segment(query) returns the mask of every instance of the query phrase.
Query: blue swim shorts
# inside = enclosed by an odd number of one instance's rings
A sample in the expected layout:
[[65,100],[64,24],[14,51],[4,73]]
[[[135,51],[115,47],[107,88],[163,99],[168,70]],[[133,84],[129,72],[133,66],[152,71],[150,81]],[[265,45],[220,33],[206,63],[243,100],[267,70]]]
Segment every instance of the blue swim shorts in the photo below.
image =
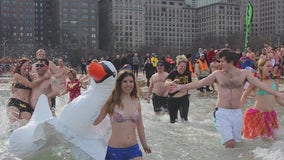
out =
[[127,148],[115,148],[108,146],[107,151],[106,157],[105,160],[130,160],[136,157],[142,157],[142,151],[140,149],[138,144],[136,144],[132,146]]

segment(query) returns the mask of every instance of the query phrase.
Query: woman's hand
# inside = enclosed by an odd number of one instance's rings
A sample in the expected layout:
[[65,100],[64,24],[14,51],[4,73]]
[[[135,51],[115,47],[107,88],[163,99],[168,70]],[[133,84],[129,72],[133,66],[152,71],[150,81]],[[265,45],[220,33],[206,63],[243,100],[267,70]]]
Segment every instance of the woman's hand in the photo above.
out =
[[144,147],[143,148],[146,154],[147,153],[151,153],[151,148],[147,145]]

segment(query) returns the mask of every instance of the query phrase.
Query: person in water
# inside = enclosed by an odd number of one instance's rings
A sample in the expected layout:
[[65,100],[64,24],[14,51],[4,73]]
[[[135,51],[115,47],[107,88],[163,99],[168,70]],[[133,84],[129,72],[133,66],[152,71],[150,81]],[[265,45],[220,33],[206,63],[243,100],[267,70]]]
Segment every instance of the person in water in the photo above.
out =
[[[188,93],[185,89],[184,91],[168,93],[168,111],[170,119],[170,123],[174,123],[177,122],[178,118],[178,110],[180,113],[180,117],[182,121],[188,121],[188,114],[190,102],[189,101],[189,95]],[[178,55],[176,58],[176,69],[169,73],[168,77],[166,79],[165,83],[170,82],[178,84],[186,84],[192,82],[191,73],[187,70],[186,69],[187,63],[188,65],[188,59],[184,56],[186,55]]]
[[[36,108],[36,104],[41,94],[45,94],[47,97],[49,101],[49,105],[53,115],[55,116],[55,110],[52,105],[52,98],[56,97],[58,95],[58,91],[56,88],[57,86],[54,78],[50,77],[46,79],[39,85],[33,88],[31,94],[30,103],[32,108]],[[46,59],[39,59],[36,64],[36,69],[37,73],[33,73],[33,75],[32,79],[36,79],[46,76],[44,75],[51,73],[49,72],[48,71],[49,67],[49,63],[50,61]]]
[[138,90],[134,74],[129,70],[121,70],[118,74],[116,82],[115,87],[111,95],[103,106],[99,115],[93,124],[98,125],[108,114],[110,117],[112,131],[111,136],[108,142],[107,154],[105,160],[123,160],[129,159],[142,160],[142,153],[139,147],[136,136],[136,128],[141,143],[143,148],[146,153],[151,153],[151,150],[146,141],[143,123],[142,119],[141,106],[140,101],[138,97]]
[[150,79],[150,83],[146,97],[147,103],[150,103],[150,97],[152,93],[152,98],[153,108],[155,113],[158,114],[163,110],[167,111],[167,90],[165,86],[165,82],[168,75],[168,73],[164,71],[164,63],[163,61],[159,61],[157,65],[157,73],[153,74]]
[[[272,95],[261,89],[259,89],[252,84],[249,84],[247,88],[244,92],[241,99],[242,105],[244,105],[249,95],[252,91],[255,91],[255,103],[252,107],[247,109],[244,114],[243,119],[243,138],[249,139],[262,138],[266,139],[267,138],[271,139],[275,139],[275,132],[279,127],[278,125],[277,114],[274,108],[275,101],[282,106],[284,106],[284,103],[279,98]],[[272,63],[270,59],[263,58],[258,61],[258,76],[261,81],[269,87],[278,92],[278,83],[273,79],[271,77],[273,73],[273,68]]]
[[30,76],[31,68],[31,64],[29,59],[24,57],[25,58],[20,59],[17,64],[14,71],[13,72],[11,93],[11,97],[8,102],[7,107],[7,113],[10,124],[12,128],[17,127],[17,126],[12,126],[14,125],[18,125],[14,123],[16,122],[20,122],[18,121],[23,120],[23,124],[19,124],[18,128],[29,121],[31,117],[34,110],[33,109],[30,104],[31,89],[37,86],[46,79],[49,77],[45,77],[39,78],[33,81],[32,81]]
[[217,70],[212,73],[208,76],[201,80],[186,84],[182,85],[172,82],[167,84],[169,93],[173,93],[179,91],[185,91],[212,84],[216,81],[218,91],[217,106],[214,113],[215,117],[215,124],[217,131],[221,134],[222,144],[227,148],[233,148],[237,142],[240,142],[242,138],[242,109],[241,98],[243,91],[244,85],[246,81],[267,92],[271,94],[279,97],[284,98],[284,93],[277,92],[270,87],[263,83],[258,79],[253,76],[249,70],[240,69],[235,67],[238,57],[236,53],[230,49],[222,49],[218,55],[222,69],[223,70]]
[[75,99],[77,97],[81,95],[81,88],[82,88],[86,89],[84,85],[83,87],[81,80],[77,78],[77,73],[74,69],[70,69],[67,71],[67,75],[69,79],[69,81],[67,81],[67,85],[66,90],[63,94],[60,95],[63,95],[69,92],[69,100],[68,104],[69,103]]

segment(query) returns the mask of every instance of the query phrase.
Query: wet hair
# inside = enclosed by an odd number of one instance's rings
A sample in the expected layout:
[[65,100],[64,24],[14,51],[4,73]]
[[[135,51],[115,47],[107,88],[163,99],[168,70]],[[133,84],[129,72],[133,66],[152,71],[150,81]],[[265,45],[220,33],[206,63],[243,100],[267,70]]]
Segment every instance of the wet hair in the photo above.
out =
[[259,73],[258,77],[262,82],[263,78],[263,70],[260,68],[264,66],[266,62],[271,61],[270,59],[266,58],[260,58],[258,61],[258,75]]
[[31,60],[27,59],[29,58],[24,57],[20,59],[19,59],[17,64],[16,65],[15,70],[14,68],[14,73],[16,73],[20,74],[21,72],[21,68],[23,65],[25,63]]
[[135,79],[135,76],[132,71],[128,70],[121,70],[118,74],[116,81],[115,87],[111,95],[107,100],[105,104],[107,108],[107,114],[108,112],[111,116],[113,114],[115,106],[118,105],[118,107],[123,109],[124,107],[121,101],[121,95],[122,91],[121,86],[125,77],[130,76],[132,77],[134,85],[134,87],[130,95],[133,98],[138,98],[138,90],[137,83]]
[[239,59],[238,55],[235,53],[236,52],[232,50],[227,48],[224,48],[223,50],[222,48],[218,55],[219,60],[220,59],[224,57],[225,60],[229,63],[233,62],[234,65],[236,65]]

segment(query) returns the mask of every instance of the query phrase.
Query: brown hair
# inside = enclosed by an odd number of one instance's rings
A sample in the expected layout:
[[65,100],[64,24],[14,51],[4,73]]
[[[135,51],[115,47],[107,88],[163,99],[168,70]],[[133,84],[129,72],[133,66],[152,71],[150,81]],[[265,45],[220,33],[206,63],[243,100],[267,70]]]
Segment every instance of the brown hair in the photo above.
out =
[[133,98],[138,98],[138,90],[137,83],[135,79],[135,77],[132,71],[128,70],[122,70],[118,73],[118,77],[117,77],[115,86],[114,90],[113,90],[111,95],[107,100],[105,104],[107,106],[107,110],[105,111],[111,115],[113,114],[115,106],[118,105],[118,107],[123,109],[124,107],[121,101],[121,95],[122,91],[121,86],[122,82],[125,77],[130,76],[133,78],[134,87],[130,95]]
[[236,65],[239,59],[238,55],[235,53],[236,52],[228,48],[225,48],[221,49],[221,50],[218,55],[219,60],[220,59],[224,57],[224,58],[228,63],[232,62],[235,66]]
[[28,61],[30,61],[28,58],[24,57],[20,59],[19,59],[17,63],[13,73],[16,73],[21,74],[21,68],[25,62],[26,63]]
[[267,61],[272,61],[270,59],[266,58],[262,58],[258,60],[258,75],[259,73],[258,77],[262,82],[263,79],[263,70],[261,69],[265,64]]

